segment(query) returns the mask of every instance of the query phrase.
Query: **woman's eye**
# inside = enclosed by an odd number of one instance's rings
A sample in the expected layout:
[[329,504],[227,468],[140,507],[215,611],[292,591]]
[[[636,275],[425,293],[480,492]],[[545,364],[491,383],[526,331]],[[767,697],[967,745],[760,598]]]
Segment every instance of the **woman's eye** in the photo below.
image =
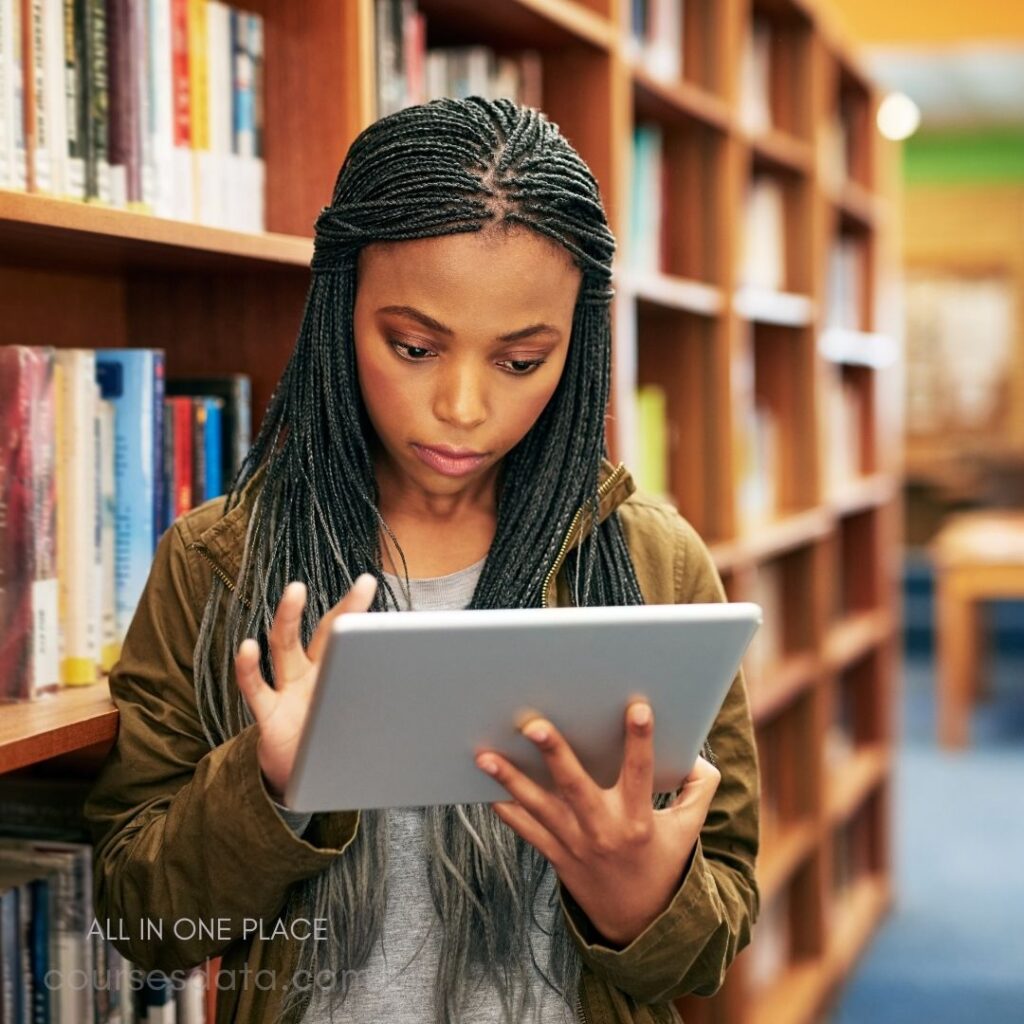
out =
[[423,359],[431,354],[431,350],[423,347],[409,345],[398,341],[392,340],[390,343],[395,350],[399,352],[400,356],[411,361],[423,361]]
[[507,360],[498,365],[505,365],[509,367],[514,375],[526,375],[532,372],[545,362],[543,358],[533,360]]
[[[411,361],[423,361],[436,354],[433,350],[422,346],[416,346],[390,338],[389,343],[401,358]],[[507,368],[512,375],[524,376],[534,371],[547,360],[541,358],[529,360],[505,360],[498,363],[498,365]]]

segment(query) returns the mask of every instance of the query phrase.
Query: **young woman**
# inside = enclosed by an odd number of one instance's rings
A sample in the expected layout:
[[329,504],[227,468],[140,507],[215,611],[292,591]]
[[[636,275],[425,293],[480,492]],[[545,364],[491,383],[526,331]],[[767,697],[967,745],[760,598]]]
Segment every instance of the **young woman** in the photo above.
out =
[[617,785],[602,789],[584,772],[555,723],[537,718],[523,728],[545,757],[559,790],[545,793],[492,751],[477,757],[509,793],[493,804],[296,815],[279,804],[331,621],[339,614],[399,610],[722,601],[722,586],[702,540],[674,508],[637,493],[626,467],[608,463],[604,437],[610,373],[610,278],[614,246],[594,176],[557,127],[535,110],[475,97],[414,106],[372,124],[354,141],[316,226],[312,281],[296,347],[232,490],[181,518],[163,537],[111,683],[121,731],[85,810],[95,832],[95,913],[120,924],[118,948],[140,967],[179,971],[221,954],[217,1021],[514,1021],[665,1022],[679,1019],[670,1001],[685,993],[714,994],[757,917],[758,764],[743,676],[738,673],[703,753],[676,792],[650,796],[654,709],[638,701],[626,710],[624,757]]

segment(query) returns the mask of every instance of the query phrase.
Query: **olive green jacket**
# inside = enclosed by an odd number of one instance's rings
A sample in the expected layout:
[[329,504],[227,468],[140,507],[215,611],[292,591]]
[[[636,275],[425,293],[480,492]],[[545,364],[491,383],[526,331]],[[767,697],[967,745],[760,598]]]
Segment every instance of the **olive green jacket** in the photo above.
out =
[[[211,750],[200,725],[193,686],[193,653],[213,574],[233,587],[239,567],[255,479],[232,511],[223,515],[224,497],[208,501],[184,516],[163,534],[119,659],[110,676],[111,695],[119,711],[119,734],[84,808],[94,839],[94,897],[96,920],[107,925],[119,951],[141,968],[182,972],[210,957],[222,955],[219,985],[217,1024],[278,1022],[284,990],[294,976],[300,940],[271,933],[293,885],[320,873],[345,851],[357,831],[359,811],[316,814],[300,838],[281,819],[264,787],[257,757],[258,726],[252,725]],[[591,1024],[679,1021],[671,1001],[687,993],[714,995],[735,955],[747,944],[760,907],[754,867],[758,848],[758,762],[743,672],[736,676],[708,740],[722,777],[685,875],[669,907],[624,949],[607,946],[567,891],[560,886],[561,907],[584,964],[578,1011]],[[690,524],[670,506],[640,494],[625,468],[603,462],[600,519],[617,510],[646,603],[720,602],[726,597],[706,547]],[[547,604],[570,603],[567,581],[561,569],[566,552],[578,539],[580,516],[576,517],[547,582]]]

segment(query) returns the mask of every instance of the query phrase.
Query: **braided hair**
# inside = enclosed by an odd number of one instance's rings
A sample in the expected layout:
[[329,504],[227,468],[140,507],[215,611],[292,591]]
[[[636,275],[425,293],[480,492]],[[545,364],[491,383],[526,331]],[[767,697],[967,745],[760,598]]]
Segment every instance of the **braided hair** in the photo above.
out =
[[[538,110],[476,96],[409,107],[372,123],[354,140],[339,171],[331,201],[317,217],[311,280],[297,342],[257,435],[228,492],[225,512],[238,504],[243,486],[258,472],[264,474],[248,522],[237,590],[230,592],[215,578],[202,621],[195,663],[197,700],[206,737],[214,747],[255,721],[231,675],[234,653],[247,635],[259,639],[264,679],[274,681],[267,636],[285,586],[295,578],[306,582],[308,597],[301,625],[302,645],[307,646],[319,621],[364,571],[378,577],[375,612],[398,607],[382,570],[381,530],[401,549],[379,510],[368,420],[357,381],[353,325],[359,251],[366,245],[489,230],[533,229],[566,249],[582,272],[565,367],[556,391],[531,429],[503,460],[499,479],[496,529],[470,608],[539,607],[543,585],[577,509],[586,509],[592,530],[566,557],[574,604],[634,605],[644,602],[616,513],[596,524],[600,462],[607,454],[604,428],[610,381],[611,262],[615,246],[594,175],[560,130]],[[545,970],[528,947],[535,896],[554,873],[544,858],[482,804],[425,808],[431,892],[445,929],[435,989],[436,1020],[443,1024],[457,1019],[468,970],[480,968],[497,983],[510,1021],[520,1019],[532,965],[572,1006],[579,982],[579,956],[553,901],[550,955]],[[384,919],[387,846],[386,811],[362,811],[356,836],[343,855],[321,874],[292,888],[287,909],[329,919],[329,941],[304,944],[299,968],[333,971],[343,999],[352,973],[365,963]],[[295,986],[288,992],[286,1013],[300,1007],[306,995]],[[214,651],[215,624],[224,616],[222,641]],[[663,807],[672,794],[657,794],[655,805]]]

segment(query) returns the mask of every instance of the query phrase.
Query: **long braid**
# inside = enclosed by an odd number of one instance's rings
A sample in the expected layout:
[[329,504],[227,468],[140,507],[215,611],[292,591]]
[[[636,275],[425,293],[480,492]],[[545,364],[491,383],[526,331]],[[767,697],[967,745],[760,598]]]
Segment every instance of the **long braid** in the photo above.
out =
[[[254,443],[230,487],[224,510],[234,508],[255,472],[266,472],[251,510],[236,593],[215,581],[202,622],[195,662],[197,700],[208,741],[216,746],[254,721],[233,678],[233,655],[245,636],[259,639],[264,679],[274,681],[267,637],[284,588],[293,578],[307,582],[308,599],[301,625],[302,643],[308,645],[317,623],[364,571],[379,579],[374,611],[399,607],[382,573],[381,531],[401,550],[382,517],[368,441],[371,431],[356,377],[353,323],[359,252],[365,245],[488,230],[534,229],[567,249],[582,272],[566,364],[554,396],[528,434],[505,458],[500,476],[496,530],[470,608],[515,608],[541,605],[543,583],[578,508],[595,514],[611,368],[611,263],[615,246],[595,180],[586,164],[551,121],[537,110],[474,96],[462,101],[443,99],[405,109],[371,124],[352,143],[339,173],[331,200],[316,219],[312,277],[295,349],[271,400]],[[546,861],[482,804],[426,808],[431,890],[445,928],[435,994],[438,1022],[456,1020],[470,966],[480,967],[498,981],[510,1021],[520,1018],[533,954],[526,949],[534,896],[551,869]],[[344,997],[350,972],[364,965],[384,920],[387,841],[386,811],[364,811],[353,843],[329,869],[292,890],[289,911],[329,919],[329,941],[304,945],[299,968],[335,971]],[[624,605],[644,602],[616,514],[610,516],[567,556],[574,603]],[[580,958],[554,904],[549,964],[534,964],[572,1005],[579,982]],[[291,988],[285,1012],[304,1006],[309,993]],[[215,623],[224,618],[221,647],[214,653]]]

